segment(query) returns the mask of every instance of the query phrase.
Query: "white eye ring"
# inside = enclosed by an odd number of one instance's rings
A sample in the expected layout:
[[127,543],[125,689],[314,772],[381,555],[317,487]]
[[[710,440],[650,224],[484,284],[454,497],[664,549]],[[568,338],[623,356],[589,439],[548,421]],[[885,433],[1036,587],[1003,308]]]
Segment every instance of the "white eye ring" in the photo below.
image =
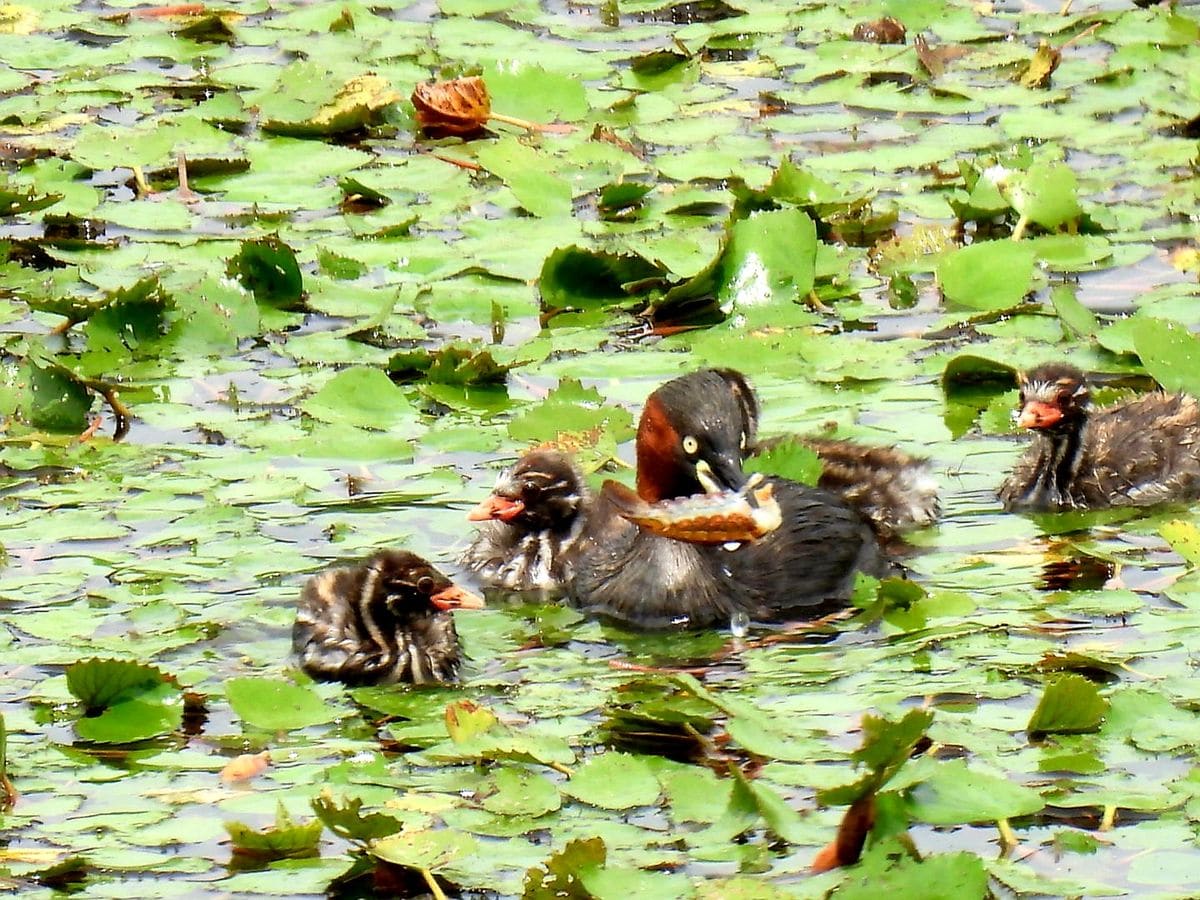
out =
[[683,437],[681,442],[683,450],[689,455],[694,455],[698,452],[699,446],[698,441],[693,435],[687,435]]

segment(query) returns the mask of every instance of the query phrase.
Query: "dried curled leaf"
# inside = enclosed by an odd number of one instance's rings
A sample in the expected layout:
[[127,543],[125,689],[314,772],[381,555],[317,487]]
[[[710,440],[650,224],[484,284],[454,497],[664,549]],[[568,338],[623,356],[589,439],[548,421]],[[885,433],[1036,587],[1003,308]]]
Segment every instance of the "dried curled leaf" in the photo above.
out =
[[482,131],[491,113],[491,100],[484,80],[477,76],[420,84],[414,89],[411,99],[416,111],[418,123],[425,132],[439,136],[452,135],[466,137],[473,136]]
[[1049,87],[1051,76],[1058,66],[1061,60],[1061,52],[1043,39],[1033,57],[1028,64],[1020,73],[1017,80],[1022,86],[1033,89]]
[[943,75],[947,64],[968,54],[967,47],[947,45],[935,46],[931,45],[919,34],[914,42],[919,63],[931,77],[937,78]]
[[778,528],[782,521],[781,509],[773,496],[773,487],[770,483],[757,487],[762,477],[750,481],[744,491],[697,495],[649,504],[626,486],[611,480],[604,483],[602,490],[621,516],[650,532],[674,539],[697,543],[718,543],[753,541]]
[[860,22],[855,25],[852,34],[853,41],[881,44],[904,44],[906,40],[906,30],[904,25],[895,18],[889,16],[885,16],[877,20]]

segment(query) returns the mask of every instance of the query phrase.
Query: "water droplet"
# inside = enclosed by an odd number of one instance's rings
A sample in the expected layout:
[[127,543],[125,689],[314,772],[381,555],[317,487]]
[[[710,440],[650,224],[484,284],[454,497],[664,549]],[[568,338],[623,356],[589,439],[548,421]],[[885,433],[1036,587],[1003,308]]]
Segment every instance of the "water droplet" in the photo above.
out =
[[745,637],[749,629],[750,619],[747,613],[743,611],[737,611],[732,616],[730,622],[730,629],[733,636],[737,638],[741,638]]

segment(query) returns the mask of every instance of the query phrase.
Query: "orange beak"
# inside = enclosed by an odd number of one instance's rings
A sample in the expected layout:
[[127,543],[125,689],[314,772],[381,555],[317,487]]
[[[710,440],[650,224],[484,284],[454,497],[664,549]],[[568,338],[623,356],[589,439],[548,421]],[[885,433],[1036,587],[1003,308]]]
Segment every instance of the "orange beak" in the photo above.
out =
[[440,610],[465,609],[481,609],[485,607],[484,599],[455,585],[451,586],[431,596],[429,601]]
[[1017,420],[1018,427],[1036,429],[1048,428],[1062,419],[1062,410],[1056,406],[1042,401],[1031,400],[1025,404]]
[[503,497],[493,493],[468,513],[467,517],[468,521],[483,521],[497,519],[508,523],[525,509],[524,503],[520,500]]

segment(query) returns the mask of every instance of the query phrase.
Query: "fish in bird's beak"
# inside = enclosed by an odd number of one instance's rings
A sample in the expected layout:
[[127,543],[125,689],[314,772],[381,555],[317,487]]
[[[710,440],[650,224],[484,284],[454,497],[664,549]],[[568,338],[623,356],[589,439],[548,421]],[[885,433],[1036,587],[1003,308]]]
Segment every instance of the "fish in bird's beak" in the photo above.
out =
[[484,599],[455,585],[451,586],[430,596],[431,603],[440,610],[465,609],[481,609],[485,607]]
[[696,461],[695,466],[696,477],[706,493],[712,494],[724,491],[738,491],[745,485],[748,476],[743,472],[739,456],[734,453],[716,453],[704,457]]

